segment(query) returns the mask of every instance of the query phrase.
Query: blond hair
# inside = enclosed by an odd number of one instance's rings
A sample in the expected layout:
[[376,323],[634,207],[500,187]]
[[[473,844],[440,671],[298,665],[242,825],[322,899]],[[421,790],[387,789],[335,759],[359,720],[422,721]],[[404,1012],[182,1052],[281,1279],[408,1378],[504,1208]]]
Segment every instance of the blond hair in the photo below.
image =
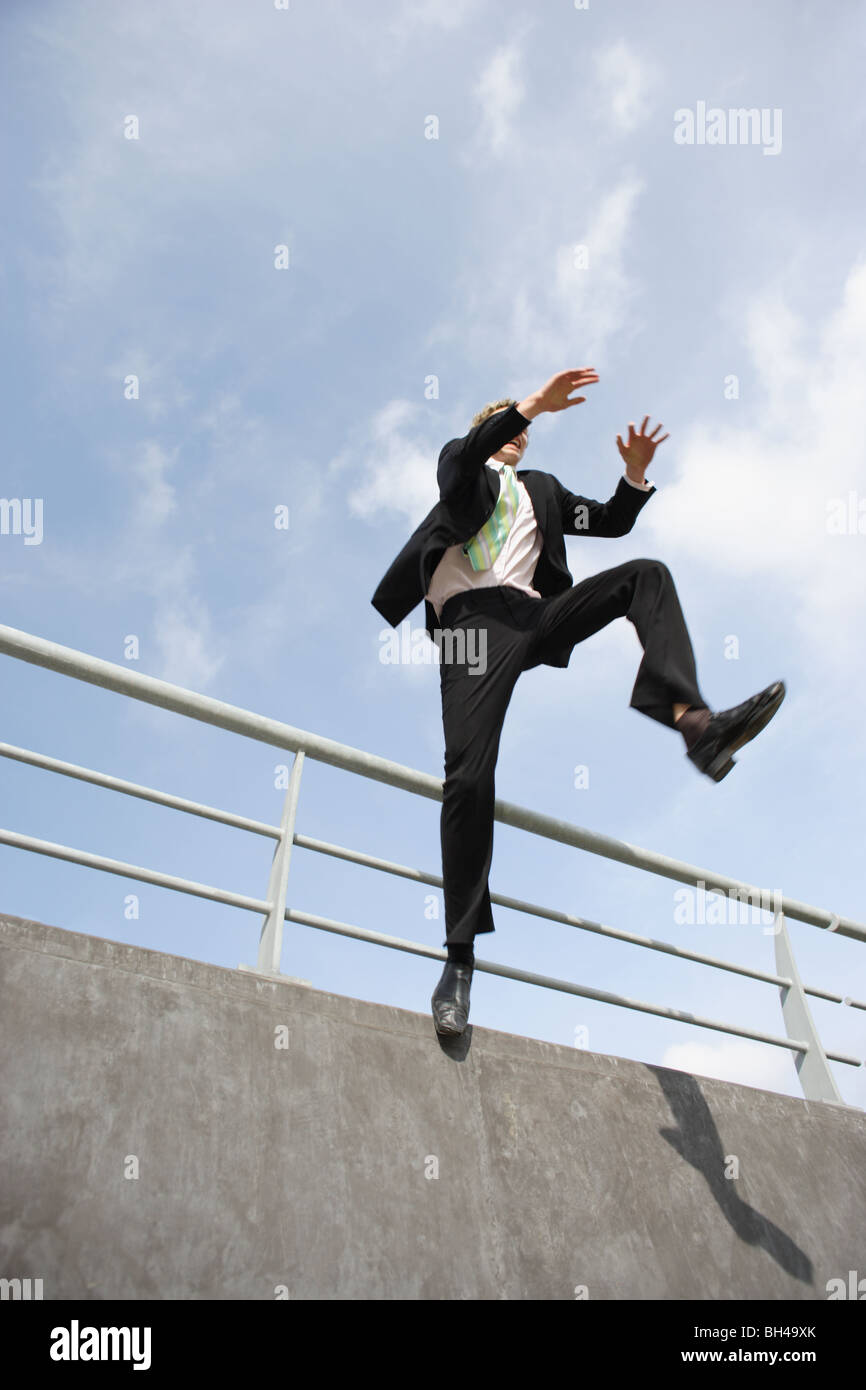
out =
[[501,409],[518,404],[515,398],[504,398],[488,403],[473,417],[470,428],[474,428],[485,420],[491,415]]

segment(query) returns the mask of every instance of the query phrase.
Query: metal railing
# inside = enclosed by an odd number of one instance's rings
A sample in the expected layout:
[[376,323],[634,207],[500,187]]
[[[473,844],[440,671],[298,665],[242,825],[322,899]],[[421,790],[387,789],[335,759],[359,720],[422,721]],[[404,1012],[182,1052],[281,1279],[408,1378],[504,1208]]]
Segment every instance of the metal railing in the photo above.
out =
[[[287,892],[291,853],[294,846],[441,888],[441,876],[299,834],[295,830],[302,773],[306,757],[435,800],[442,800],[442,781],[425,773],[0,624],[0,652],[295,754],[279,827],[1,742],[1,756],[273,839],[275,844],[266,896],[260,899],[8,830],[0,830],[0,843],[255,912],[263,916],[256,972],[280,978],[283,926],[287,921],[430,958],[445,960],[444,950],[287,907]],[[843,1103],[829,1061],[860,1067],[861,1058],[823,1049],[806,996],[865,1011],[865,1002],[801,983],[785,922],[786,917],[865,942],[866,925],[773,892],[776,974],[745,966],[533,903],[491,892],[491,902],[562,924],[770,984],[779,988],[785,1037],[475,958],[476,970],[791,1050],[806,1099]],[[769,911],[766,890],[497,799],[494,816],[502,823],[661,876]]]

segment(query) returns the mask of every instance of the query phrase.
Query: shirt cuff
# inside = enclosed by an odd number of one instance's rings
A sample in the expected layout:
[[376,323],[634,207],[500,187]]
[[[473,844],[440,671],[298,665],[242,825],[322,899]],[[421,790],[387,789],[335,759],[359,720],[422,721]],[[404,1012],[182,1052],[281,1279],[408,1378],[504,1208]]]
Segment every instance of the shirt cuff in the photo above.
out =
[[638,490],[645,491],[649,491],[655,486],[650,483],[639,484],[630,479],[626,473],[623,473],[623,477],[630,486]]

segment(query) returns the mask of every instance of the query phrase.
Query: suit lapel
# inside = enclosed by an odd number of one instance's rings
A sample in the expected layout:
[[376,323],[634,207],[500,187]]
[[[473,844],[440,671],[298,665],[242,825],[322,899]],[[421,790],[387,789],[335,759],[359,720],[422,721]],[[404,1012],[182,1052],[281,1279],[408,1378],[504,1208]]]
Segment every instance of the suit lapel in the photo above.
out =
[[517,473],[518,478],[526,488],[533,506],[537,525],[544,539],[547,529],[547,508],[549,501],[549,492],[541,485],[540,476],[535,469]]
[[484,471],[490,503],[494,508],[499,497],[500,487],[500,476],[499,472],[488,464],[485,464]]

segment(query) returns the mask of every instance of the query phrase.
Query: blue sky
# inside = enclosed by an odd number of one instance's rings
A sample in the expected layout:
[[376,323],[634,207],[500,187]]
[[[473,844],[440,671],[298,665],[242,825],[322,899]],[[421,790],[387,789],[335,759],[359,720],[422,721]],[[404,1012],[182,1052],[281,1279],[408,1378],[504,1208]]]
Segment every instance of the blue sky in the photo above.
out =
[[[514,3],[478,1],[154,4],[8,4],[2,10],[6,245],[3,267],[6,499],[43,499],[41,542],[0,534],[7,624],[441,777],[443,752],[437,668],[382,663],[383,622],[369,602],[380,577],[435,499],[437,453],[488,399],[529,394],[560,369],[592,364],[601,376],[584,406],[536,420],[523,466],[551,471],[571,490],[606,500],[622,470],[614,437],[647,413],[671,432],[648,474],[658,488],[627,538],[567,541],[574,581],[635,556],[661,557],[673,572],[695,648],[701,687],[713,708],[734,705],[781,676],[789,687],[782,711],[718,786],[698,776],[676,735],[627,707],[641,651],[624,620],[576,648],[568,669],[526,672],[509,707],[496,776],[499,797],[862,920],[864,610],[866,298],[863,186],[862,12],[851,6]],[[3,740],[264,820],[280,819],[279,752],[3,656]],[[271,858],[269,842],[2,760],[2,823],[14,830],[263,897]],[[2,911],[231,967],[255,960],[258,917],[1,846]],[[473,985],[472,1023],[800,1095],[794,1065],[785,1051],[480,974]],[[712,926],[676,922],[677,884],[497,825],[491,889],[771,971],[773,944],[762,923]],[[777,1033],[783,1031],[776,990],[503,909],[478,956]],[[439,804],[307,761],[298,832],[438,873]],[[426,887],[296,849],[289,882],[292,907],[439,947],[445,923],[429,916]],[[286,924],[283,970],[323,989],[427,1012],[438,963]],[[805,982],[866,998],[864,946],[795,922],[790,931]],[[779,142],[677,143],[676,114],[699,107],[773,112]],[[864,1014],[812,1001],[825,1045],[864,1056]],[[866,1075],[834,1065],[844,1100],[866,1107]],[[127,893],[139,894],[139,919],[125,917]],[[837,501],[855,520],[832,529]]]

